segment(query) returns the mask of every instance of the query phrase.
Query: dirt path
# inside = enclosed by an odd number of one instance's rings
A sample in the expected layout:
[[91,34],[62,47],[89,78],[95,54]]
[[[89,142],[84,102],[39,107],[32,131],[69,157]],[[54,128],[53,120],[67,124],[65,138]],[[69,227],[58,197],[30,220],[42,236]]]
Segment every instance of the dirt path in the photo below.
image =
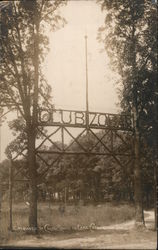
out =
[[[102,230],[112,229],[117,230],[129,230],[134,229],[135,225],[135,221],[134,220],[130,220],[132,221],[128,221],[123,223],[107,226],[99,227],[97,227],[98,231],[99,229]],[[152,211],[145,211],[145,224],[147,229],[151,229],[153,228],[154,218],[154,212]]]
[[138,232],[134,230],[134,220],[124,223],[103,227],[98,227],[97,230],[82,232],[69,233],[52,235],[53,234],[47,235],[43,235],[39,238],[34,237],[30,236],[26,239],[26,238],[22,240],[9,242],[8,246],[29,247],[29,246],[34,247],[47,247],[64,248],[71,249],[69,248],[89,249],[93,248],[94,249],[156,249],[156,232],[153,231],[154,214],[151,210],[145,213],[146,221],[146,229]]

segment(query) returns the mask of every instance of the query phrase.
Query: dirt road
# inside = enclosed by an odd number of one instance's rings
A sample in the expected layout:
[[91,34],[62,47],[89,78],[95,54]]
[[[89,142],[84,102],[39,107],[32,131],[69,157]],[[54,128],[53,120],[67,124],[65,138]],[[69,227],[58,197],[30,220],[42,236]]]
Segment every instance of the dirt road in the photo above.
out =
[[125,223],[103,227],[99,227],[95,230],[83,232],[83,231],[71,233],[56,234],[56,235],[51,234],[43,235],[39,238],[30,236],[22,240],[9,242],[8,246],[23,247],[49,247],[73,249],[77,248],[80,249],[156,249],[157,238],[157,234],[152,230],[154,223],[154,214],[152,211],[145,212],[146,222],[146,229],[141,231],[136,231],[134,228],[134,221],[130,221]]

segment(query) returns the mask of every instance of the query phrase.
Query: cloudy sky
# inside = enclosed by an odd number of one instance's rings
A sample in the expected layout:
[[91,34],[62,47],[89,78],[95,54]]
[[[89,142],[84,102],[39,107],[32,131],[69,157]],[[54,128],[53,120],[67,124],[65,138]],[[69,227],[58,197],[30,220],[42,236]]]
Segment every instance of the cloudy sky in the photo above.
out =
[[[111,71],[108,58],[105,52],[100,52],[103,48],[103,44],[99,44],[97,40],[96,41],[98,27],[99,27],[103,24],[105,13],[101,13],[100,6],[93,0],[79,0],[81,1],[72,0],[59,11],[67,21],[65,27],[55,32],[49,32],[50,50],[45,62],[44,69],[48,83],[52,86],[53,94],[53,101],[56,108],[61,108],[81,110],[85,109],[86,76],[85,63],[85,33],[88,37],[88,68],[89,90],[89,107],[90,111],[96,111],[116,113],[119,108],[115,105],[118,101],[115,84],[117,77],[115,73]],[[1,160],[5,159],[4,150],[8,143],[13,137],[5,122],[1,129]],[[12,119],[13,115],[8,115],[8,119]]]

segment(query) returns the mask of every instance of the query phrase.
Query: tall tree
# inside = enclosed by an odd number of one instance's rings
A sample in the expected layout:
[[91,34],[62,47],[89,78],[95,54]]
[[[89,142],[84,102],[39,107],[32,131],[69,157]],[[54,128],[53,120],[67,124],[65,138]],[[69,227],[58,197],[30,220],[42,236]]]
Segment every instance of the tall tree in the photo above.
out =
[[1,70],[0,75],[1,79],[0,88],[0,105],[8,108],[12,107],[19,112],[20,118],[13,123],[18,131],[17,123],[23,124],[23,128],[22,133],[25,133],[26,137],[27,152],[28,158],[27,157],[29,171],[30,187],[30,202],[29,225],[32,228],[37,232],[37,171],[35,149],[35,143],[37,135],[38,112],[39,108],[49,108],[52,106],[51,101],[50,87],[47,83],[42,72],[42,64],[44,56],[48,49],[48,38],[45,34],[45,29],[47,29],[49,24],[53,30],[64,24],[64,19],[62,19],[58,13],[58,8],[67,2],[60,0],[49,1],[41,0],[22,0],[20,1],[11,1],[9,10],[4,8],[1,17],[2,28],[1,45]]
[[157,59],[156,61],[157,53],[157,31],[156,27],[157,17],[157,11],[156,6],[151,3],[151,1],[145,0],[119,0],[115,1],[105,0],[99,0],[102,10],[105,11],[105,23],[99,30],[98,40],[104,42],[105,48],[108,52],[115,70],[117,70],[121,77],[122,88],[121,89],[121,104],[124,111],[134,113],[135,141],[135,169],[134,173],[135,183],[135,193],[136,215],[136,222],[143,223],[142,194],[141,172],[140,157],[140,142],[142,138],[146,141],[152,138],[151,133],[155,131],[153,124],[155,120],[154,112],[154,107],[157,106],[155,97],[156,93],[155,89],[155,85],[157,74]]

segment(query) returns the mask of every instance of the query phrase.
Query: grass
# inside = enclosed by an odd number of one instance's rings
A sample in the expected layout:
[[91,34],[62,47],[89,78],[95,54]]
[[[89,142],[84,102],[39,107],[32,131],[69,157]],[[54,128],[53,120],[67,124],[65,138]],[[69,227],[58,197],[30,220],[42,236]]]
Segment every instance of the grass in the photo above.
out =
[[42,207],[39,211],[39,224],[46,223],[47,223],[53,226],[60,225],[64,227],[74,227],[78,225],[84,226],[88,226],[93,223],[97,226],[106,226],[111,224],[120,223],[134,218],[134,208],[127,205],[123,205],[119,207],[115,206],[108,204],[110,205],[106,205],[98,206],[100,207],[90,205],[88,206],[75,207],[73,206],[67,206],[64,214],[61,214],[56,208],[48,209],[47,212],[47,218],[43,212]]
[[[70,205],[66,206],[65,212],[61,213],[59,210],[59,205],[53,205],[52,204],[50,208],[47,203],[38,204],[38,225],[41,226],[48,224],[57,229],[69,229],[77,227],[78,225],[84,228],[85,227],[89,226],[93,223],[97,226],[106,226],[111,224],[120,223],[129,220],[133,219],[134,215],[134,207],[127,205],[119,205],[106,204],[98,206],[89,205],[87,206],[76,206]],[[13,238],[19,238],[23,237],[26,233],[23,229],[15,232],[8,232],[9,218],[9,211],[8,204],[4,203],[2,206],[2,210],[0,228],[0,236],[1,242],[5,240],[6,241]],[[14,229],[23,228],[28,227],[28,217],[29,209],[24,202],[19,204],[15,203],[13,206],[13,225]]]

